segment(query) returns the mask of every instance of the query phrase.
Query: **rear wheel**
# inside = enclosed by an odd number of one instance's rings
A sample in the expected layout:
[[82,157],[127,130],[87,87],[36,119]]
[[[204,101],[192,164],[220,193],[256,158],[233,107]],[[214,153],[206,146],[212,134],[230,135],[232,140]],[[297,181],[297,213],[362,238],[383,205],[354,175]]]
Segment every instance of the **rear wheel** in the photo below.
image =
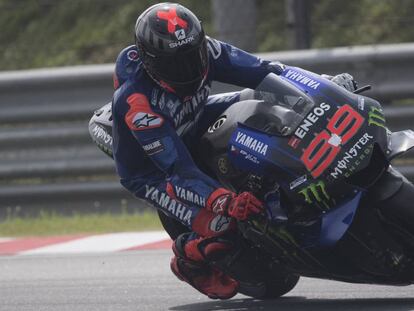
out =
[[380,202],[380,209],[388,219],[392,220],[400,225],[412,235],[414,235],[414,188],[413,184],[404,178],[402,185],[398,192],[390,198],[384,201]]
[[384,200],[381,200],[376,206],[381,212],[383,222],[388,231],[394,239],[396,241],[402,246],[407,257],[406,268],[404,274],[412,283],[414,280],[414,185],[395,169],[391,168],[387,173],[388,175],[385,183],[385,190],[389,184],[393,189],[393,185],[398,185],[398,179],[401,180],[398,190],[393,193],[393,195]]

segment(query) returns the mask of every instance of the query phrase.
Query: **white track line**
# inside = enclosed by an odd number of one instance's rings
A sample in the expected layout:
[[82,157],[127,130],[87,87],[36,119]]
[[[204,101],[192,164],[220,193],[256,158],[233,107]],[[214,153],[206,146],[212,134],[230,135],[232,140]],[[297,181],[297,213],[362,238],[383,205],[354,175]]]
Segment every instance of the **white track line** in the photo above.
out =
[[48,254],[85,253],[112,252],[151,243],[161,241],[169,238],[168,233],[161,231],[155,231],[153,232],[129,233],[121,233],[97,235],[66,242],[38,248],[31,250],[21,252],[17,255]]
[[0,238],[0,243],[5,242],[11,241],[17,239],[15,238],[1,237]]

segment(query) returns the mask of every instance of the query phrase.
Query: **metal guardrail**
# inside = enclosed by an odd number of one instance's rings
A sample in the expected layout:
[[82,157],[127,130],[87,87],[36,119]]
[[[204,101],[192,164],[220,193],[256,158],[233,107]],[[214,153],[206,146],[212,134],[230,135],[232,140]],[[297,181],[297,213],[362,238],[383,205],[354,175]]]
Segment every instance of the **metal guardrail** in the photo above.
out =
[[[34,215],[41,210],[54,210],[60,213],[71,213],[75,211],[88,211],[130,209],[146,206],[134,198],[120,186],[115,173],[113,162],[94,146],[88,135],[87,124],[92,112],[110,100],[112,96],[112,77],[113,65],[84,66],[0,73],[0,220],[8,214]],[[373,84],[373,91],[369,95],[386,102],[403,98],[414,98],[414,77],[409,76],[414,69],[414,44],[399,44],[390,46],[374,46],[261,54],[263,58],[301,67],[317,72],[331,74],[339,72],[349,72],[355,76],[361,84]],[[386,111],[390,127],[394,130],[408,128],[414,124],[414,106],[401,107],[387,106]],[[410,155],[401,162],[401,171],[414,180],[414,166],[409,166],[413,162]],[[217,83],[213,85],[213,93],[234,90],[234,87]]]

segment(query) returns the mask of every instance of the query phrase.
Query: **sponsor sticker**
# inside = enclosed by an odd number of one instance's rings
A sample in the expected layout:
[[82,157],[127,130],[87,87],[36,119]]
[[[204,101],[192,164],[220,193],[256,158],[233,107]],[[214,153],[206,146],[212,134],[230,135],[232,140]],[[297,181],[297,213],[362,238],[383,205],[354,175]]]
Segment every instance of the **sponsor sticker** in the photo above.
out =
[[220,42],[214,39],[208,37],[207,46],[210,52],[213,59],[217,59],[220,57],[221,53],[221,47]]
[[303,121],[301,125],[297,128],[295,132],[295,136],[300,139],[304,138],[311,128],[325,113],[331,109],[330,105],[326,103],[321,103],[321,104],[313,109],[306,117]]
[[330,197],[327,191],[326,186],[324,181],[318,181],[317,183],[313,183],[298,192],[299,194],[303,195],[305,202],[309,203],[310,204],[316,203],[321,204],[327,209],[331,208],[330,207],[329,203]]
[[129,52],[128,50],[127,56],[128,60],[132,61],[136,61],[134,62],[138,61],[138,54],[136,50],[130,50]]
[[325,130],[316,135],[302,154],[301,159],[308,170],[314,178],[318,178],[334,161],[344,145],[354,137],[364,122],[364,118],[355,110],[349,105],[342,105],[329,121]]
[[288,145],[294,149],[296,149],[300,143],[302,141],[298,138],[293,136],[289,139],[288,144]]
[[163,118],[159,115],[155,113],[151,110],[149,102],[147,98],[144,94],[134,93],[127,98],[127,102],[130,108],[125,117],[125,121],[128,126],[131,130],[142,130],[154,128],[159,127],[163,124]]
[[199,194],[188,189],[182,188],[184,187],[175,186],[175,189],[176,197],[178,200],[190,202],[199,206],[204,207],[206,204],[206,199],[202,196]]
[[229,170],[228,167],[228,162],[226,157],[220,157],[217,163],[219,171],[223,174],[227,174]]
[[359,110],[364,111],[365,107],[365,101],[364,97],[360,96],[358,98],[358,106]]
[[373,144],[369,145],[367,149],[366,146],[371,142],[374,137],[366,133],[360,137],[358,141],[350,148],[346,151],[344,155],[337,163],[330,175],[332,178],[336,179],[343,175],[347,172],[355,171],[355,164],[358,164],[370,154],[372,150]]
[[226,117],[224,116],[215,121],[213,125],[208,128],[208,132],[211,133],[212,133],[219,128],[225,123],[226,119]]
[[194,41],[194,36],[192,36],[185,38],[185,39],[174,42],[169,43],[169,47],[172,48],[180,47],[181,46],[186,45]]
[[265,143],[242,132],[237,132],[235,141],[239,144],[240,144],[255,152],[260,154],[264,156],[266,156],[269,145]]
[[245,159],[250,161],[254,163],[255,164],[260,164],[260,162],[257,157],[249,153],[244,150],[240,150],[240,154],[244,156]]
[[184,223],[190,226],[192,217],[192,213],[191,209],[172,198],[165,192],[161,191],[155,187],[146,185],[145,194],[145,198],[149,200],[170,214],[173,215]]
[[321,83],[299,72],[289,69],[285,76],[290,80],[296,82],[297,82],[312,89],[317,90]]
[[164,146],[160,140],[156,140],[156,141],[150,143],[143,146],[144,151],[149,155],[153,155],[161,152],[164,151]]
[[103,141],[106,144],[108,144],[112,146],[113,140],[111,135],[103,128],[98,125],[95,125],[95,126],[92,130],[93,135],[98,139]]
[[221,232],[226,231],[229,227],[230,223],[230,219],[227,217],[220,215],[218,215],[212,219],[210,223],[210,230],[214,231],[215,232]]
[[238,154],[240,151],[241,150],[233,145],[231,145],[230,151],[235,154]]
[[133,119],[133,123],[136,128],[144,128],[160,126],[162,123],[162,119],[155,115],[148,113],[142,112],[138,112]]
[[372,125],[384,128],[385,130],[386,128],[386,121],[382,109],[377,108],[373,106],[371,106],[368,115],[368,125],[370,126]]
[[177,39],[178,40],[184,40],[186,37],[185,31],[184,29],[180,29],[176,31],[175,30],[175,35]]
[[290,190],[292,190],[296,188],[302,184],[307,181],[307,175],[304,175],[300,177],[290,183]]
[[231,197],[229,195],[225,195],[225,196],[218,197],[214,202],[212,206],[212,211],[217,214],[223,213],[225,210],[229,201],[231,200]]

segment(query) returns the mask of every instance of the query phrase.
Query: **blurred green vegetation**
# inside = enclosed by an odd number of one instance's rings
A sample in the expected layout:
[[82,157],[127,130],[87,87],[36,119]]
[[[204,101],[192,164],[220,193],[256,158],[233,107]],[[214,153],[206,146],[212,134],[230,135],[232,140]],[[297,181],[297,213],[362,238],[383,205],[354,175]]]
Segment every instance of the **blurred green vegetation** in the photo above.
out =
[[[7,70],[40,67],[113,62],[121,49],[134,42],[133,31],[137,16],[149,6],[159,1],[132,0],[0,0],[0,50],[2,51],[0,61],[0,70]],[[196,12],[205,23],[206,30],[210,30],[210,6],[208,1],[179,1],[184,5]]]
[[327,47],[351,45],[373,44],[378,43],[382,44],[414,41],[414,1],[410,0],[350,0],[346,1],[340,0],[317,0],[312,2],[313,6],[312,10],[313,12],[312,17],[313,47]]
[[[133,42],[133,28],[137,17],[144,9],[159,1],[139,0],[0,0],[0,51],[2,51],[0,61],[0,70],[9,70],[40,67],[113,62],[120,50]],[[414,41],[414,0],[312,0],[311,20],[312,46],[316,48],[348,45],[403,42]],[[284,0],[257,0],[258,10],[257,40],[259,52],[281,50],[286,48],[286,29]],[[203,22],[207,33],[214,36],[214,31],[211,21],[212,13],[210,1],[192,0],[178,1],[194,11]]]
[[106,233],[136,231],[142,231],[161,230],[163,229],[157,213],[148,211],[144,212],[128,213],[124,212],[117,214],[102,213],[98,214],[75,214],[71,216],[64,216],[43,212],[39,217],[33,218],[9,217],[0,223],[0,236],[12,237],[19,236],[50,236],[74,234],[93,233]]

